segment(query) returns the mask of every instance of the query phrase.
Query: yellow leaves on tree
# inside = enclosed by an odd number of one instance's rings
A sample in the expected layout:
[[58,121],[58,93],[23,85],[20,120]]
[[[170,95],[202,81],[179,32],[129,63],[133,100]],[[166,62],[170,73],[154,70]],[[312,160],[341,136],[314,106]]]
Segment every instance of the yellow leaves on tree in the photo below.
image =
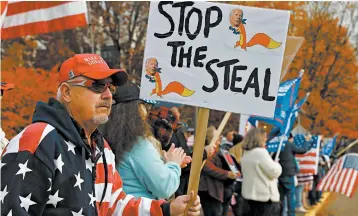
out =
[[36,103],[39,101],[47,102],[49,97],[56,97],[58,78],[57,65],[50,71],[46,71],[41,69],[25,68],[22,67],[11,70],[2,71],[2,81],[5,82],[14,83],[15,87],[14,89],[5,92],[2,98],[1,105],[2,116],[1,117],[2,120],[1,125],[6,134],[7,138],[11,138],[19,132],[26,126],[31,123],[32,117]]

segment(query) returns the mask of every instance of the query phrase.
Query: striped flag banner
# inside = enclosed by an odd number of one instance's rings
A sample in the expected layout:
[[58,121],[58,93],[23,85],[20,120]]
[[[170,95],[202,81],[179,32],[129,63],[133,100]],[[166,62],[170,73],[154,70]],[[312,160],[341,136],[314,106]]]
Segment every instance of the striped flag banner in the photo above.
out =
[[8,39],[31,35],[47,33],[84,26],[88,24],[87,15],[87,7],[85,1],[9,1],[1,2],[1,16],[0,20],[1,28],[1,39]]
[[[299,167],[300,173],[305,174],[317,174],[318,169],[319,155],[319,151],[321,139],[321,136],[312,136],[312,141],[311,139],[312,144],[313,144],[311,149],[307,152],[304,154],[297,154],[296,157],[297,162]],[[299,134],[294,137],[294,142],[296,146],[302,147],[305,142],[305,139],[303,134]]]
[[357,187],[358,181],[357,177],[358,173],[358,153],[349,153],[340,158],[332,167],[318,185],[317,190],[323,191],[327,191],[340,193],[349,197],[352,198]]

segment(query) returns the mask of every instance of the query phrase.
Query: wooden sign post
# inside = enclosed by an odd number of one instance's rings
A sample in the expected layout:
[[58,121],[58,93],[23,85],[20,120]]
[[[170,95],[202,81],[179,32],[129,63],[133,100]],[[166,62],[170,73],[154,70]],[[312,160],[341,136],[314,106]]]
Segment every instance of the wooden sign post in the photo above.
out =
[[189,182],[188,189],[188,195],[192,190],[194,193],[194,199],[190,202],[189,202],[185,211],[185,215],[187,215],[189,209],[192,205],[197,195],[200,178],[201,168],[204,148],[205,144],[205,140],[207,129],[210,109],[206,108],[199,108],[198,111],[198,121],[195,137],[192,162],[191,166]]

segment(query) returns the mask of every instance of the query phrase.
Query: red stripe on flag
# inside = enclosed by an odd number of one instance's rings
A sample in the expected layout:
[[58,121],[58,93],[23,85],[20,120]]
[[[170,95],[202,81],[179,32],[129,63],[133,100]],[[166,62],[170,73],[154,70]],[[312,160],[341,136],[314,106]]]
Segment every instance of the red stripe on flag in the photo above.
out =
[[305,154],[298,154],[297,153],[296,158],[300,159],[308,156],[311,157],[316,157],[317,155],[317,153],[315,152],[309,152]]
[[28,151],[32,153],[33,154],[36,150],[38,146],[42,135],[44,130],[47,125],[47,123],[39,122],[40,123],[35,123],[29,126],[24,132],[19,140],[19,152],[24,151]]
[[151,216],[160,216],[164,215],[162,213],[161,204],[165,202],[162,200],[155,201],[153,200],[151,204],[150,213]]
[[0,7],[1,5],[0,11],[1,11],[0,15],[2,15],[5,10],[7,5],[8,5],[8,1],[1,1]]
[[343,183],[344,177],[347,171],[348,170],[344,169],[340,171],[338,175],[339,177],[337,183],[333,189],[333,191],[338,192],[340,191],[340,187],[341,188]]
[[[97,184],[104,183],[105,183],[105,175],[104,164],[102,163],[98,163],[96,167],[96,173],[97,175],[95,183]],[[113,169],[112,165],[107,165],[108,169],[107,168],[108,178],[108,182],[114,182],[113,179]]]
[[303,160],[299,162],[299,165],[315,165],[316,163],[316,161],[313,161]]
[[17,14],[31,11],[36,10],[49,8],[60,5],[65,4],[70,2],[72,1],[43,1],[39,2],[31,1],[20,1],[18,2],[14,2],[9,4],[8,7],[7,16],[9,16]]
[[102,202],[100,207],[100,204],[99,206],[100,202],[96,202],[96,206],[98,210],[98,216],[106,216],[108,212],[109,208],[109,202]]
[[341,159],[335,168],[334,166],[334,168],[330,174],[331,175],[327,176],[327,180],[325,185],[323,189],[323,190],[327,191],[329,187],[332,183],[332,181],[338,170],[339,170],[342,163],[342,161]]
[[[353,187],[350,197],[351,199],[355,193],[355,192],[357,188],[358,183],[358,179],[357,176],[354,180],[353,185],[354,183]],[[355,172],[357,172],[356,170]]]
[[317,171],[314,169],[302,169],[301,168],[300,173],[305,174],[313,174]]
[[141,203],[141,199],[138,199],[137,201],[133,198],[130,200],[129,200],[123,211],[122,215],[138,216],[139,215],[138,211],[140,203]]
[[25,36],[27,35],[31,35],[60,31],[67,29],[75,28],[81,26],[87,25],[86,16],[84,13],[80,14],[69,16],[64,17],[47,21],[38,22],[6,28],[3,28],[2,31],[1,39],[8,39]]
[[352,169],[348,169],[347,175],[345,179],[346,185],[346,186],[342,188],[342,194],[347,194],[351,178],[353,174],[353,170]]

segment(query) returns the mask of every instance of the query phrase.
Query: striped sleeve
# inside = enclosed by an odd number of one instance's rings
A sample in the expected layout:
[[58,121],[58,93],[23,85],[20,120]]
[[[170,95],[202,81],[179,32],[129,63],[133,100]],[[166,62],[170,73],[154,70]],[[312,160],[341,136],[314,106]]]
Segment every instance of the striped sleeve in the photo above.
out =
[[[109,195],[108,212],[109,213],[105,215],[120,215],[143,216],[156,216],[169,215],[169,210],[168,205],[165,204],[165,200],[153,200],[143,197],[139,199],[135,199],[134,196],[127,194],[123,191],[123,185],[122,180],[118,172],[115,168],[115,160],[114,155],[111,151],[109,146],[105,141],[105,152],[106,160],[108,160],[108,170],[112,171],[111,175],[112,185],[111,194]],[[96,185],[100,185],[99,182],[105,179],[97,178],[96,181]],[[101,189],[97,188],[96,192],[102,191]],[[102,171],[98,170],[100,174]]]

